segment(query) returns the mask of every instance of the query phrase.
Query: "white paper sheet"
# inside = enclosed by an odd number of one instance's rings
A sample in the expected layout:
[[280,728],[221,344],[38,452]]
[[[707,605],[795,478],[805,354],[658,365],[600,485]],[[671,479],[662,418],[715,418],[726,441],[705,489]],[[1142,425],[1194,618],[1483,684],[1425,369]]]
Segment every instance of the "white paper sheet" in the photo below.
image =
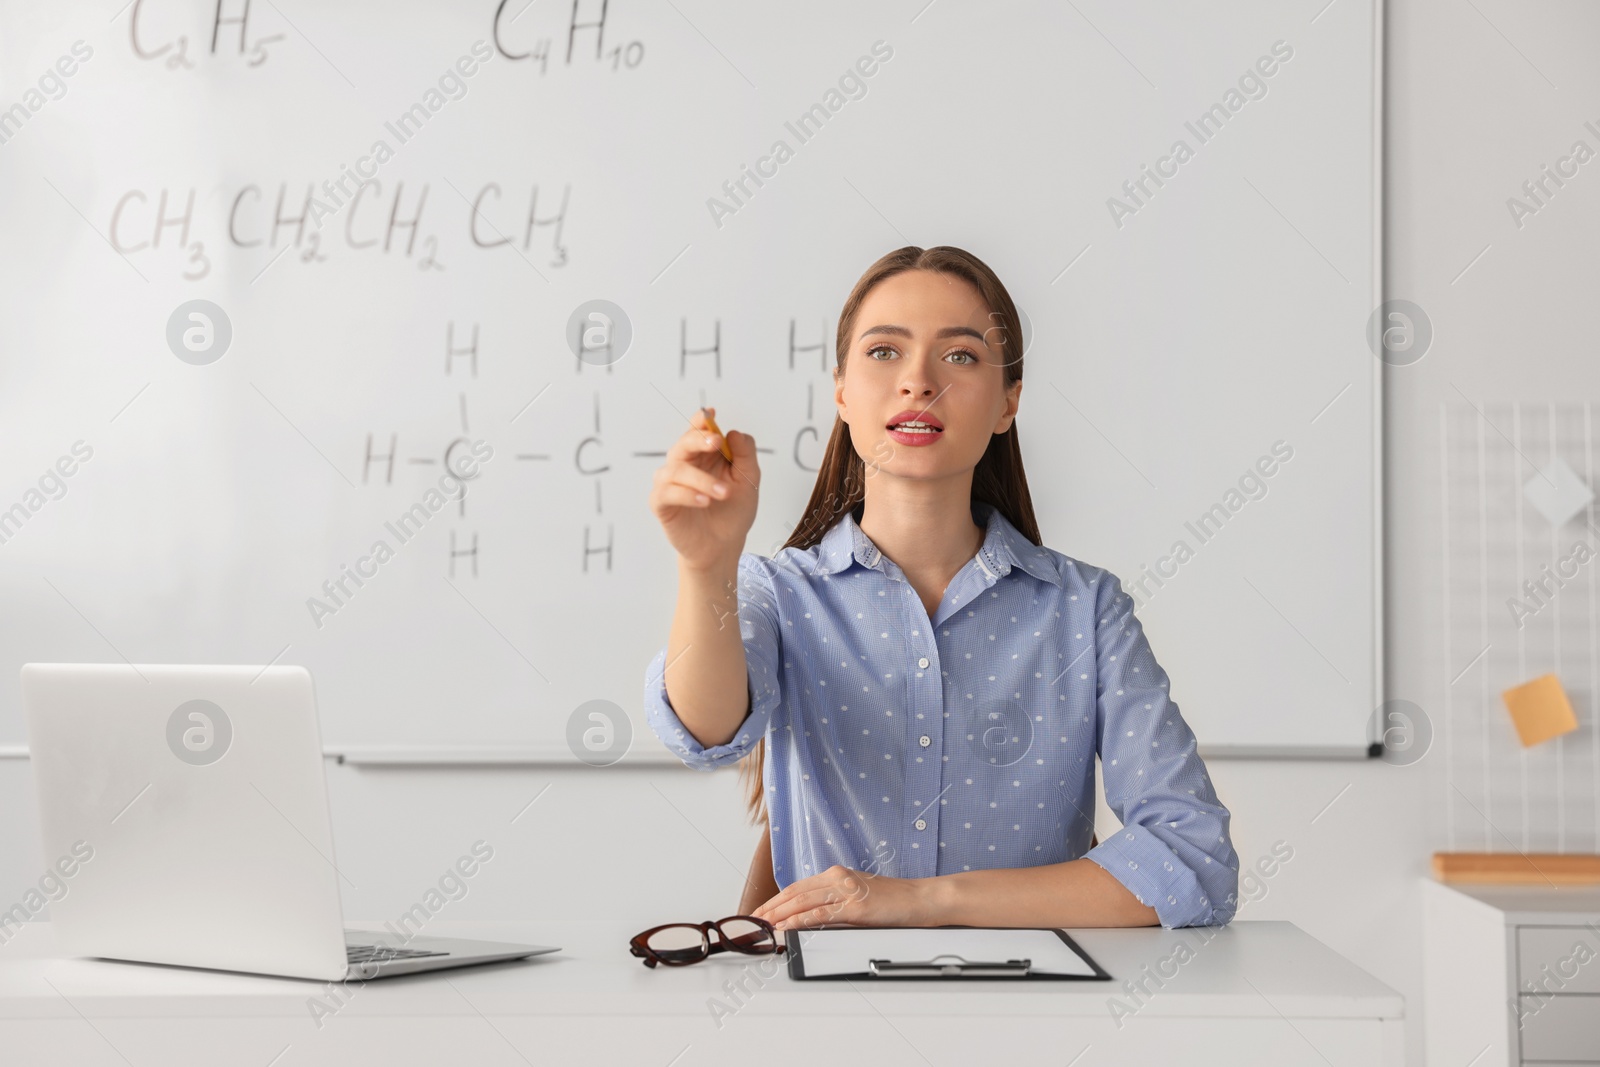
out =
[[1094,970],[1051,930],[1009,929],[836,928],[788,932],[787,937],[799,940],[806,977],[868,973],[868,959],[888,959],[896,962],[925,961],[952,952],[970,961],[1003,961],[1013,959],[1030,959],[1032,973],[1042,973],[1095,976]]

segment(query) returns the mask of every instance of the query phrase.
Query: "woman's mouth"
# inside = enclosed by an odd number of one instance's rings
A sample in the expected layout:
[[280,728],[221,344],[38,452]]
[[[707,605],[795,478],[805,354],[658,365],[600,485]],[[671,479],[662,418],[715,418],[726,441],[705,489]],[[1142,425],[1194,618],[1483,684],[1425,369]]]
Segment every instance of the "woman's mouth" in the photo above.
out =
[[943,434],[943,425],[938,420],[927,415],[907,412],[886,426],[889,436],[898,443],[914,447],[935,443]]

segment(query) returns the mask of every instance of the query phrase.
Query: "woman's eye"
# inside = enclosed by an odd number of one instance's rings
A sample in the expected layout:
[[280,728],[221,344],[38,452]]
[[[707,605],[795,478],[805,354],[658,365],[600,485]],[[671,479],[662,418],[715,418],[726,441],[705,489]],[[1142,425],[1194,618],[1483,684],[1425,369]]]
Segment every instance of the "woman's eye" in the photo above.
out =
[[969,351],[962,349],[952,351],[949,355],[956,356],[964,356],[967,363],[978,362],[977,357]]
[[868,349],[866,353],[868,358],[873,358],[875,352],[893,352],[893,349],[888,346],[880,345]]

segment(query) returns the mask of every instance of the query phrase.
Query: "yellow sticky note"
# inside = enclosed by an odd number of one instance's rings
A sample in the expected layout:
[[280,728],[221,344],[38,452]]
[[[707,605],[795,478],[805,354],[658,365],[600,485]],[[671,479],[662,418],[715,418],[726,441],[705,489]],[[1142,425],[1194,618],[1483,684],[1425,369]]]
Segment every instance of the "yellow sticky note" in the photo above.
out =
[[1578,724],[1572,707],[1556,675],[1552,673],[1503,691],[1502,697],[1524,747],[1529,747],[1577,729]]

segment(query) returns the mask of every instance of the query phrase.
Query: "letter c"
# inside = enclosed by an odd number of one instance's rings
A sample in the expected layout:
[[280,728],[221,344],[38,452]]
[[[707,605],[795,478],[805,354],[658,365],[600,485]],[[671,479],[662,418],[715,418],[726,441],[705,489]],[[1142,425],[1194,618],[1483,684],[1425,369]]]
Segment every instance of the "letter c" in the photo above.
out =
[[1170,178],[1177,174],[1178,168],[1176,163],[1173,164],[1171,172],[1163,168],[1163,164],[1171,161],[1172,157],[1170,155],[1161,157],[1156,162],[1155,169],[1161,176]]
[[365,578],[370,578],[375,577],[378,572],[378,567],[376,563],[373,563],[371,571],[364,569],[363,564],[373,562],[371,556],[364,556],[356,561],[355,568],[358,574]]
[[529,53],[514,54],[508,51],[501,42],[500,35],[500,21],[508,0],[501,0],[495,11],[491,26],[495,49],[509,60],[516,60],[528,58]]
[[801,459],[800,450],[801,441],[809,434],[814,441],[820,438],[818,432],[814,426],[806,426],[797,432],[794,443],[793,456],[796,465],[806,471],[814,473],[818,469],[807,464]]
[[592,445],[599,446],[600,438],[591,436],[580,442],[575,456],[578,473],[591,475],[605,472],[611,468],[609,464],[596,467],[585,467],[583,454],[586,448]]
[[133,50],[138,57],[145,60],[157,58],[172,48],[171,41],[152,52],[147,52],[140,47],[138,29],[139,17],[142,0],[135,0],[130,21],[130,37]]
[[123,208],[131,200],[136,197],[139,201],[147,203],[147,198],[141,191],[133,190],[124,195],[118,202],[113,212],[110,230],[110,241],[115,250],[122,253],[139,251],[147,246],[148,242],[142,242],[137,245],[129,247],[123,246],[118,236],[118,226]]

